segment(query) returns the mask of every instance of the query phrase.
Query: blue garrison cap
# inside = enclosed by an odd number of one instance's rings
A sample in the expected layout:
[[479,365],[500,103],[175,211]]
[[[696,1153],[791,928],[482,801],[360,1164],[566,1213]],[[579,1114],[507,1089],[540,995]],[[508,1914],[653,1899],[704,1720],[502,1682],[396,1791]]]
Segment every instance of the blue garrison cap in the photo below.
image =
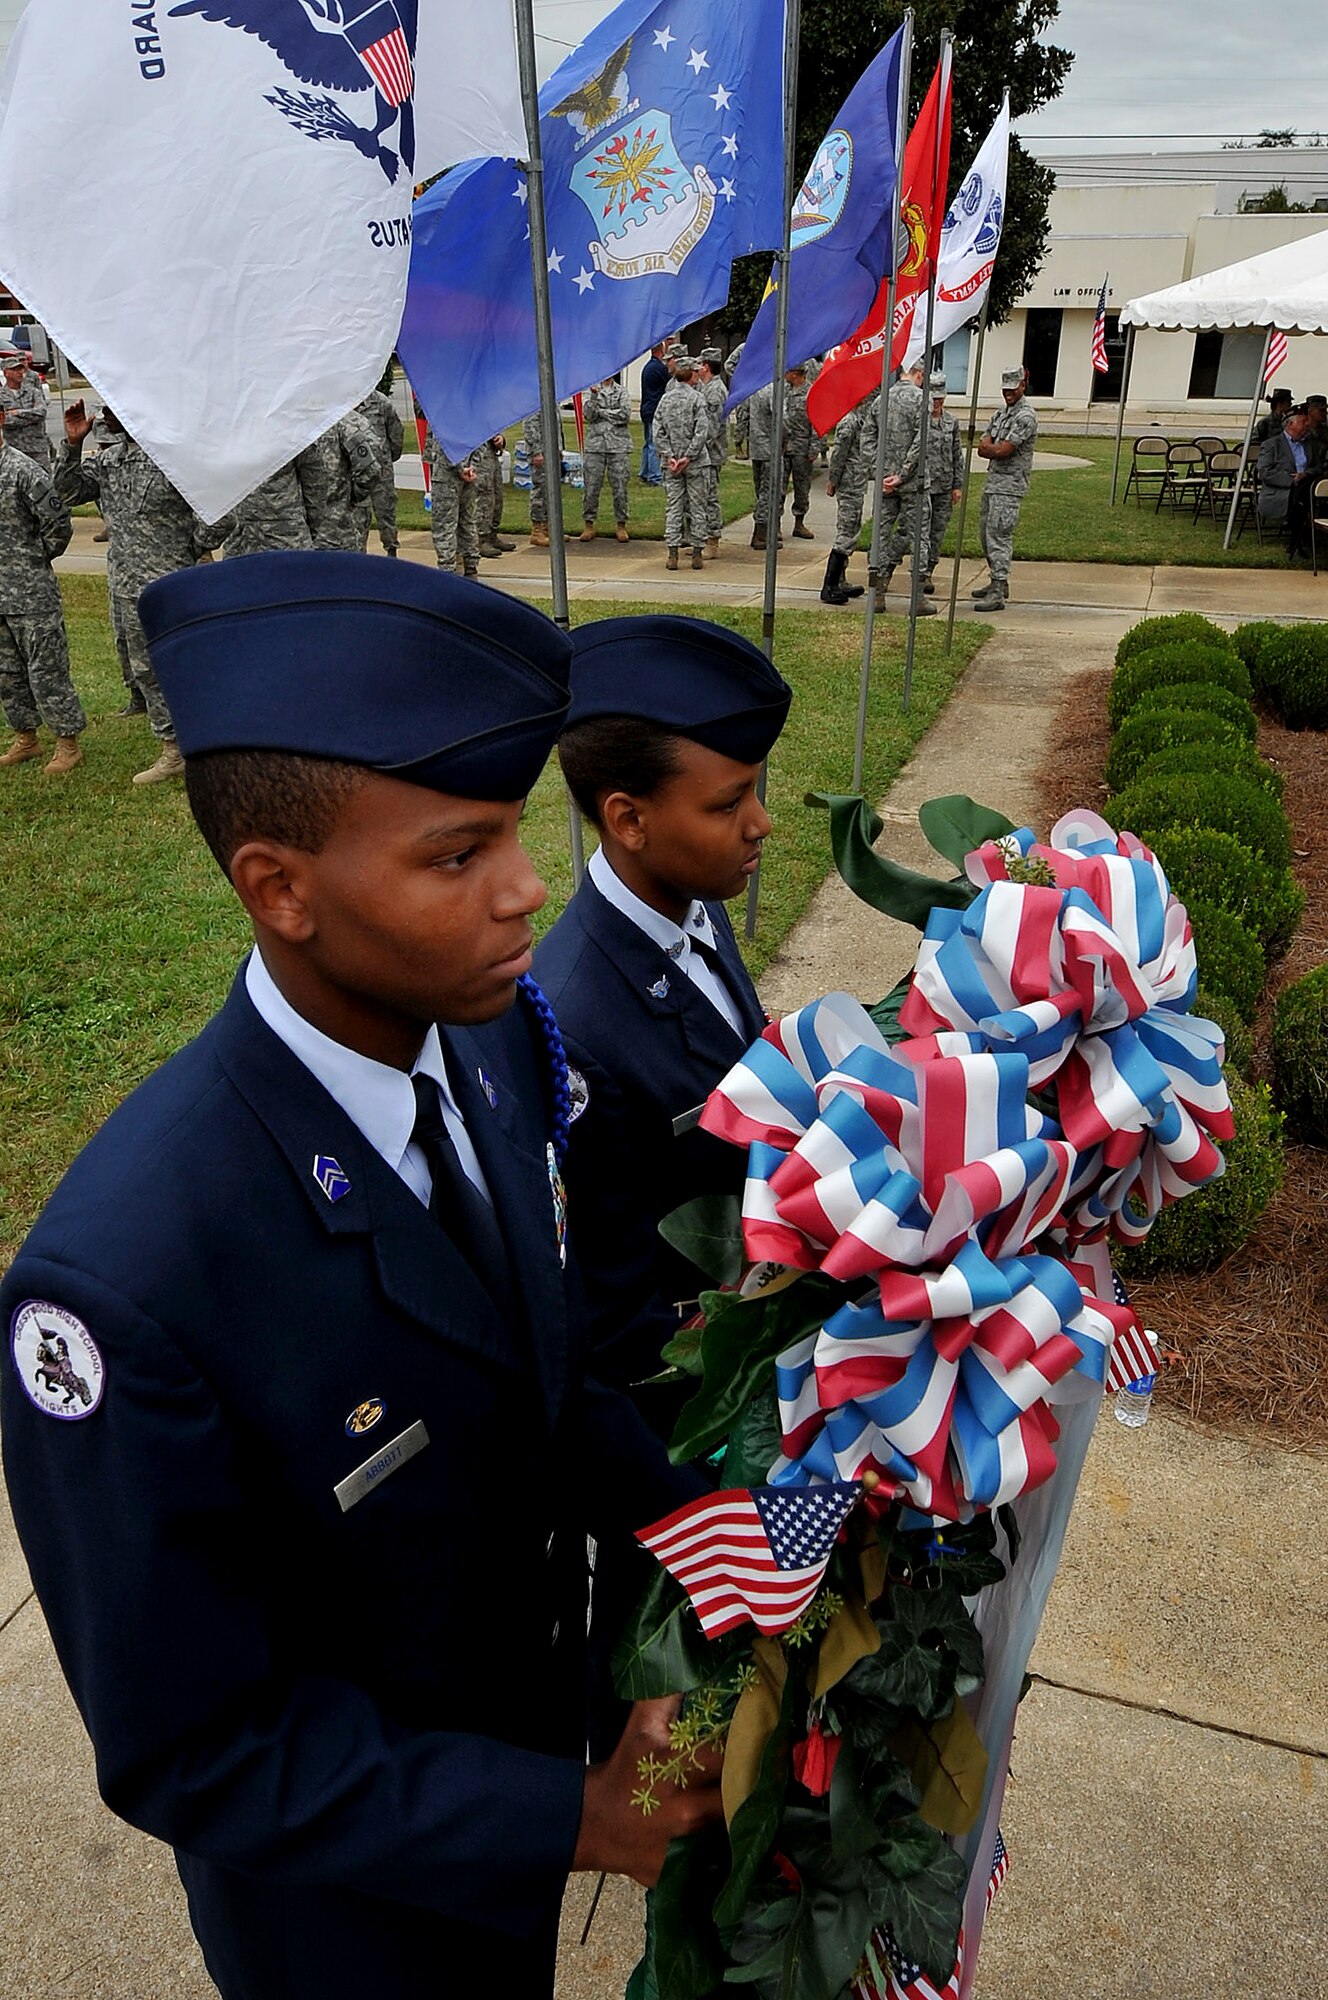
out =
[[784,726],[792,699],[791,690],[756,645],[722,626],[682,616],[657,615],[606,619],[579,628],[573,636],[572,701],[567,727],[600,716],[624,716],[651,721],[740,762],[757,763],[767,755]]
[[181,570],[147,587],[138,604],[150,651],[185,758],[218,751],[271,750],[350,762],[457,796],[508,801],[526,796],[541,772],[567,715],[571,645],[567,636],[532,607],[477,583],[408,562],[337,552],[310,551],[261,555]]

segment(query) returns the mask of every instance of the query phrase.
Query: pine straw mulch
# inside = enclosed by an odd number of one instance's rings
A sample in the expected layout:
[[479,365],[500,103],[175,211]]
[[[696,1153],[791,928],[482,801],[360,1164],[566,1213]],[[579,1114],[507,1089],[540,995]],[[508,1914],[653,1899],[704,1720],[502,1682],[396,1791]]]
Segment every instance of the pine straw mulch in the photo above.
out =
[[[1157,1392],[1173,1411],[1217,1432],[1308,1451],[1328,1452],[1328,1153],[1314,1146],[1290,1144],[1284,1184],[1250,1241],[1216,1270],[1200,1276],[1169,1276],[1131,1284],[1131,1301],[1179,1359],[1163,1373]],[[1264,719],[1259,726],[1259,750],[1285,777],[1285,805],[1293,827],[1294,871],[1307,899],[1303,923],[1286,957],[1274,966],[1253,1028],[1256,1078],[1270,1078],[1274,1001],[1285,986],[1324,961],[1328,948],[1328,745],[1321,733],[1292,732]],[[1044,831],[1072,807],[1100,806],[1108,794],[1102,777],[1111,735],[1104,706],[1110,669],[1078,676],[1065,693],[1038,779]]]

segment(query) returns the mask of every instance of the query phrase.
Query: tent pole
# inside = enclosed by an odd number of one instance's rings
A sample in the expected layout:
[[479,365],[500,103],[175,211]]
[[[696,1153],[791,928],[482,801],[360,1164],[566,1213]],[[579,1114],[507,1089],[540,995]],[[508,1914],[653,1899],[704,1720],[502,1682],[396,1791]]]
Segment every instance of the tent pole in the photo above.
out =
[[[551,591],[554,621],[564,631],[570,630],[570,609],[562,498],[562,430],[556,390],[545,207],[545,192],[532,0],[517,0],[515,9],[520,82],[526,126],[528,159],[524,164],[529,191],[528,214],[540,398],[543,421],[545,495],[550,548]],[[574,888],[579,886],[584,870],[584,850],[580,813],[568,794],[569,834]]]
[[[772,407],[771,454],[767,469],[767,536],[761,645],[769,662],[774,663],[779,543],[784,493],[785,406],[792,243],[792,213],[797,192],[796,169],[796,125],[802,0],[786,0],[784,58],[784,209],[785,227],[783,243],[778,254],[779,284],[776,313]],[[746,908],[745,936],[748,943],[755,938],[760,894],[760,861],[749,885]],[[758,795],[764,805],[768,768],[764,762],[758,782]]]
[[947,657],[952,653],[961,565],[963,557],[967,510],[971,485],[980,392],[981,370],[987,325],[988,300],[984,299],[979,321],[970,406],[964,482],[959,511],[945,646]]
[[1131,376],[1135,334],[1135,327],[1131,324],[1127,330],[1126,352],[1124,362],[1117,422],[1112,480],[1111,503],[1112,509],[1116,505],[1126,403]]
[[[878,406],[878,436],[874,471],[872,522],[868,587],[865,598],[864,652],[860,678],[859,701],[851,792],[856,795],[862,791],[874,634],[876,590],[879,577],[882,533],[881,504],[887,445],[898,262],[896,242],[891,249],[891,265],[883,339],[882,384]],[[900,80],[899,110],[895,142],[896,185],[892,207],[896,235],[902,200],[903,161],[907,141],[914,26],[912,7],[905,10]]]
[[1271,323],[1267,330],[1264,349],[1249,412],[1238,473],[1233,486],[1232,501],[1223,543],[1224,551],[1229,551],[1247,468],[1258,407],[1265,387],[1273,330]]

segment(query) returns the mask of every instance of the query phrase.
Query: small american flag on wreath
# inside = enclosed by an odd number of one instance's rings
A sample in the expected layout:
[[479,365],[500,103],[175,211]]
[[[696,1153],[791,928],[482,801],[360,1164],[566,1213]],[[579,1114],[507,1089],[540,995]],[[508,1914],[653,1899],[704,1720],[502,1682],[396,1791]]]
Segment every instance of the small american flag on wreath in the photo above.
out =
[[686,1591],[707,1635],[714,1639],[749,1619],[769,1637],[786,1631],[814,1599],[842,1525],[863,1492],[861,1485],[836,1483],[819,1487],[736,1489],[703,1496],[636,1535]]

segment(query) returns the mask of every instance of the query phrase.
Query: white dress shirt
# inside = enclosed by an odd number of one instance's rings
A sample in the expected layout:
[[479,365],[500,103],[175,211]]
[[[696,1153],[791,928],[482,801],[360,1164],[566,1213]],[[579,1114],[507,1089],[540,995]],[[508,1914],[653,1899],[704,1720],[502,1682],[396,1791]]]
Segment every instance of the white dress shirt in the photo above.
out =
[[691,950],[694,939],[716,951],[718,947],[712,922],[702,902],[692,902],[681,926],[640,899],[618,879],[600,846],[586,865],[592,881],[603,897],[665,952],[682,975],[688,978],[739,1035],[743,1034],[741,1013],[717,970],[701,953]]
[[427,1208],[432,1192],[431,1175],[422,1150],[410,1141],[416,1118],[416,1103],[411,1077],[418,1072],[430,1077],[439,1088],[443,1118],[465,1174],[487,1200],[493,1201],[477,1155],[451,1091],[437,1027],[431,1025],[411,1074],[375,1061],[324,1035],[292,1007],[277,987],[256,948],[247,962],[245,978],[248,995],[260,1017],[324,1088],[378,1154]]

